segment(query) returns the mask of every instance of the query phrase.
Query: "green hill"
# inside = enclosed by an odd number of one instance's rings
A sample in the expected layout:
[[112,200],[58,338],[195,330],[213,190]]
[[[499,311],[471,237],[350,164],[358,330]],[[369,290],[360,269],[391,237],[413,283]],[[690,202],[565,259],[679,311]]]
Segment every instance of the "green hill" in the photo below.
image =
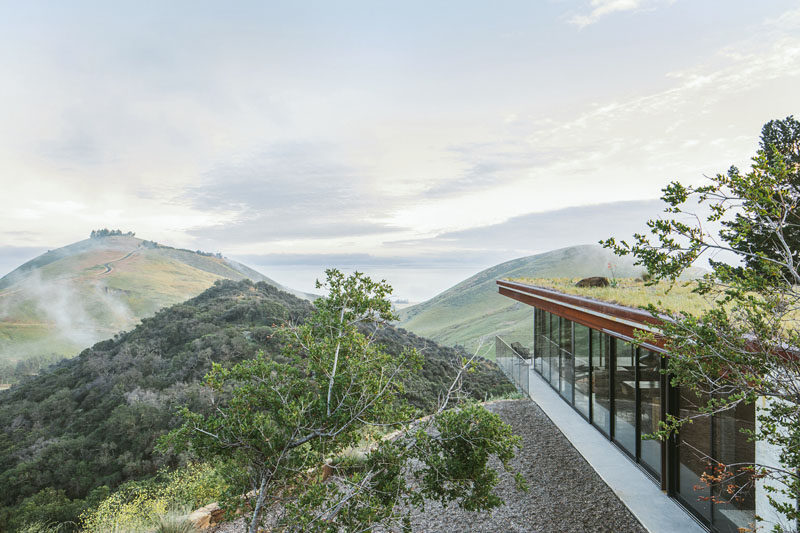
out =
[[[214,398],[198,383],[214,362],[228,365],[261,352],[280,360],[282,346],[273,334],[276,324],[302,322],[312,309],[311,304],[263,282],[221,280],[192,300],[160,310],[130,331],[103,341],[0,394],[0,531],[14,530],[17,505],[27,505],[24,500],[46,489],[49,495],[61,490],[79,513],[82,502],[93,490],[104,485],[112,488],[127,480],[147,478],[163,466],[175,466],[182,457],[157,455],[153,448],[158,437],[181,423],[175,409],[183,404],[198,412],[212,410]],[[430,411],[453,378],[452,362],[462,355],[453,349],[442,347],[404,330],[386,328],[378,332],[377,340],[391,353],[399,354],[407,346],[417,347],[425,356],[424,367],[406,381],[406,398],[422,411]],[[514,391],[496,366],[484,360],[476,372],[467,375],[463,386],[477,398]]]
[[532,325],[533,315],[530,307],[498,294],[496,280],[504,278],[555,278],[599,276],[612,277],[611,266],[617,278],[641,276],[642,267],[634,267],[631,259],[618,257],[598,245],[581,245],[512,260],[484,270],[465,280],[425,302],[401,310],[399,325],[419,335],[430,338],[441,344],[452,346],[461,345],[473,353],[484,338],[481,354],[494,358],[494,336],[499,335],[531,345],[532,339]]
[[[276,282],[245,266],[217,255],[174,248],[126,235],[113,235],[87,239],[46,253],[26,263],[0,279],[0,362],[7,371],[18,361],[27,361],[29,373],[35,373],[40,365],[64,356],[72,356],[101,339],[109,337],[121,330],[130,329],[144,317],[150,316],[163,307],[177,303],[197,295],[220,279],[264,281],[279,286]],[[6,381],[5,377],[0,369],[0,383]]]

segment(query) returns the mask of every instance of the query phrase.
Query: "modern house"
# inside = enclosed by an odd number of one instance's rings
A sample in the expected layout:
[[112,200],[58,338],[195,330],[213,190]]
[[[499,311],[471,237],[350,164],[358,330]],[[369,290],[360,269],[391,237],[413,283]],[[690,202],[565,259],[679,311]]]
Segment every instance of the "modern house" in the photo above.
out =
[[699,405],[705,405],[705,399],[672,386],[662,371],[667,363],[663,347],[656,345],[636,345],[632,342],[637,330],[654,330],[660,321],[646,311],[520,282],[501,280],[497,282],[500,294],[532,307],[531,340],[525,349],[514,343],[515,350],[504,339],[497,338],[497,362],[521,390],[533,395],[533,374],[540,376],[562,399],[590,425],[707,529],[716,532],[736,532],[753,527],[755,516],[767,514],[769,503],[757,488],[745,491],[732,498],[723,488],[716,495],[701,478],[704,473],[713,474],[713,459],[728,464],[756,464],[756,443],[750,442],[741,429],[755,429],[756,415],[754,405],[739,407],[733,412],[697,419],[666,442],[641,437],[656,431],[659,422],[669,416],[686,417],[696,413]]

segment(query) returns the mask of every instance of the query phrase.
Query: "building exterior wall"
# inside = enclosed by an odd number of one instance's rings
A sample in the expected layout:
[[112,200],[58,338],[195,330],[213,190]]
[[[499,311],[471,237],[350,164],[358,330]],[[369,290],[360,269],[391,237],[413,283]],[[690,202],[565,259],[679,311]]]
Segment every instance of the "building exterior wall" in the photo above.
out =
[[[756,491],[752,488],[735,492],[733,498],[727,491],[728,486],[740,479],[730,479],[723,483],[710,486],[703,479],[719,473],[717,460],[729,465],[752,465],[756,458],[756,447],[741,430],[755,430],[755,407],[744,405],[721,415],[697,417],[683,428],[678,436],[663,441],[646,438],[667,415],[689,417],[700,414],[699,408],[708,400],[672,387],[663,372],[667,361],[659,346],[637,346],[633,341],[636,314],[629,314],[616,323],[614,317],[590,308],[593,313],[581,313],[579,301],[560,302],[557,295],[539,293],[527,298],[514,298],[533,305],[534,339],[530,359],[524,363],[542,376],[556,392],[585,419],[609,439],[669,494],[712,531],[736,532],[743,528],[752,528],[755,521]],[[652,327],[652,323],[642,323],[642,329]]]

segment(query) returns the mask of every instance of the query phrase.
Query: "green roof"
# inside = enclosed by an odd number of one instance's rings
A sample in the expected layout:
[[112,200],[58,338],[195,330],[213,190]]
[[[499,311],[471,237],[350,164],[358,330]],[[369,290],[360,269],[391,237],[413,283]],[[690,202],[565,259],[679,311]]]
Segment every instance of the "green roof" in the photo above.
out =
[[642,308],[652,304],[662,311],[685,312],[696,315],[712,307],[710,300],[692,291],[697,287],[696,281],[679,281],[672,284],[663,281],[653,285],[647,285],[643,281],[631,278],[616,278],[616,286],[600,287],[576,287],[579,278],[523,278],[508,278],[509,281],[552,289],[564,293],[634,308]]

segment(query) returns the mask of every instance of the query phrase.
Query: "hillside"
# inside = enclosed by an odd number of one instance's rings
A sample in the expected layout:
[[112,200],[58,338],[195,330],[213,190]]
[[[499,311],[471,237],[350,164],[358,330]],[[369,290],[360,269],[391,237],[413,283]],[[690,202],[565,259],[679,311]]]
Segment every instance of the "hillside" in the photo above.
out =
[[87,239],[46,253],[24,264],[0,279],[0,363],[13,363],[20,360],[30,360],[31,372],[37,371],[36,365],[65,356],[72,356],[97,341],[134,326],[143,317],[150,316],[162,307],[180,302],[197,295],[219,279],[263,281],[278,286],[276,282],[245,266],[217,255],[172,248],[126,235],[114,235]]
[[[254,356],[261,349],[270,357],[280,358],[281,345],[271,335],[276,324],[302,321],[312,309],[311,304],[263,282],[221,280],[192,300],[161,310],[132,330],[100,343],[6,391],[0,391],[0,501],[0,531],[11,529],[2,517],[14,516],[13,508],[27,498],[48,487],[64,490],[68,499],[83,499],[95,488],[106,484],[113,488],[125,480],[149,477],[162,465],[175,465],[179,458],[157,456],[152,449],[158,437],[177,425],[176,408],[182,404],[199,411],[210,409],[210,396],[197,382],[210,369],[211,361],[227,364]],[[460,354],[402,330],[387,328],[377,337],[391,353],[400,353],[406,345],[418,347],[426,357],[424,368],[406,382],[408,400],[422,410],[429,410],[452,377],[451,363]],[[478,398],[514,390],[494,365],[484,361],[478,372],[468,375],[464,386]]]
[[477,348],[481,337],[486,337],[481,353],[494,358],[494,336],[499,335],[528,344],[532,341],[532,312],[530,307],[497,294],[496,280],[503,278],[555,278],[599,276],[611,277],[610,264],[616,277],[634,277],[642,274],[642,268],[633,266],[632,260],[619,257],[598,245],[581,245],[512,260],[484,270],[465,280],[425,302],[401,310],[399,325],[417,334],[434,340],[448,346],[461,345],[471,352]]

